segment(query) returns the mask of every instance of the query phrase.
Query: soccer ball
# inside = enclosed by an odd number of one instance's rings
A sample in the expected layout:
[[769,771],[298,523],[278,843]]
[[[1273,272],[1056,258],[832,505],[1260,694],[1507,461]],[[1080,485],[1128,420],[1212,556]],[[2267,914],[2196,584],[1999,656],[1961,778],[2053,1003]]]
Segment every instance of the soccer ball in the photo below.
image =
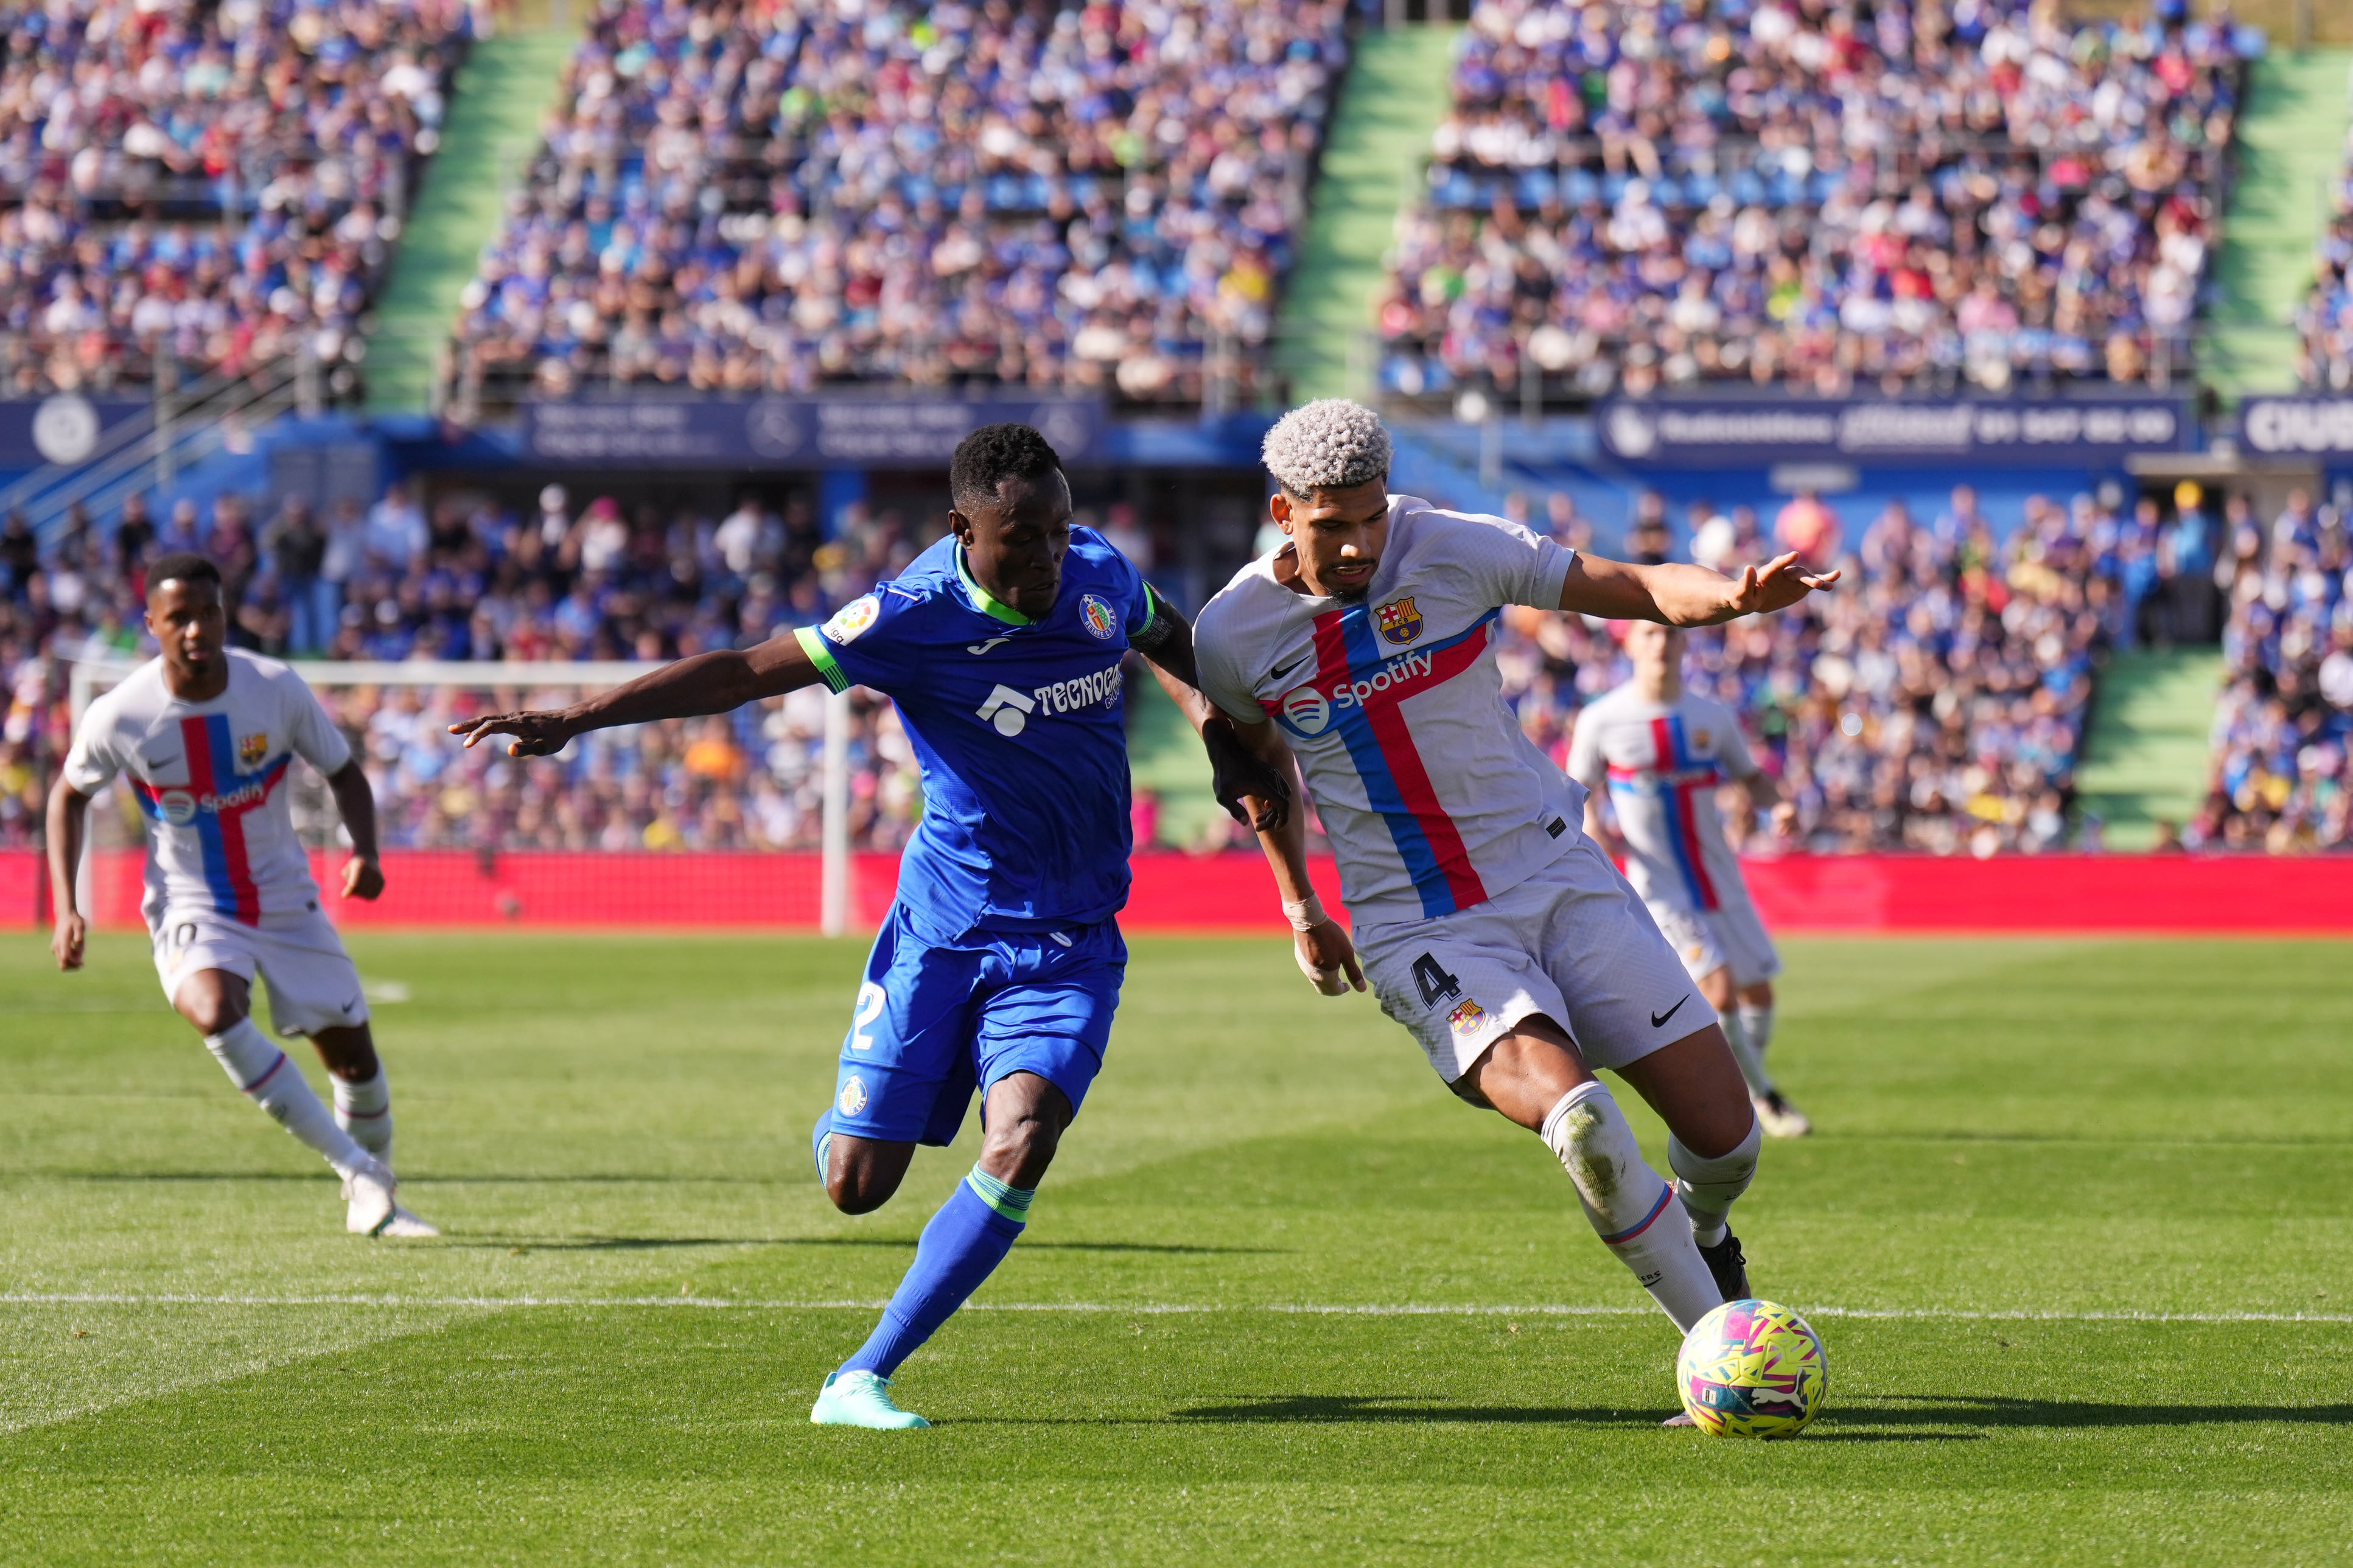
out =
[[1683,1407],[1697,1426],[1713,1436],[1765,1438],[1790,1437],[1800,1432],[1821,1409],[1827,1395],[1827,1360],[1819,1335],[1791,1309],[1768,1301],[1749,1299],[1726,1302],[1708,1313],[1685,1337],[1677,1362],[1678,1392]]

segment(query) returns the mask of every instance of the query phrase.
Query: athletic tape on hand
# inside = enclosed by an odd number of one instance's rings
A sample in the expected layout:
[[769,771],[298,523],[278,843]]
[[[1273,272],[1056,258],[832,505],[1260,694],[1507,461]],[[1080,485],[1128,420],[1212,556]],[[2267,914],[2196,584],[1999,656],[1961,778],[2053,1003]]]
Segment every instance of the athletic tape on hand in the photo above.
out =
[[1343,994],[1349,989],[1345,970],[1341,966],[1319,967],[1312,963],[1303,950],[1294,942],[1294,957],[1302,972],[1323,995],[1335,996]]

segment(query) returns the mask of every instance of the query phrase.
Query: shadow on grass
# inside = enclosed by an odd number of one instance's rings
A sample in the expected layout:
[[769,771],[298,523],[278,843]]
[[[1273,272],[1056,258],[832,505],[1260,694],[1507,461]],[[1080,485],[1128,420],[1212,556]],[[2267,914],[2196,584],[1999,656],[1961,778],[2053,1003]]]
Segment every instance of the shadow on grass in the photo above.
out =
[[[510,1235],[476,1237],[447,1243],[448,1249],[522,1249],[528,1251],[615,1251],[714,1247],[862,1247],[909,1251],[916,1245],[913,1237],[623,1237],[544,1238]],[[1023,1242],[1022,1252],[1060,1251],[1141,1254],[1275,1254],[1289,1249],[1178,1244],[1041,1240]]]
[[[1809,1438],[1850,1441],[1934,1441],[1978,1436],[1981,1433],[1870,1432],[1857,1427],[2076,1428],[2278,1423],[2338,1425],[2353,1422],[2353,1405],[2141,1405],[1990,1397],[1926,1394],[1883,1396],[1893,1403],[1858,1405],[1832,1404],[1822,1418],[1831,1427],[1808,1434]],[[1222,1405],[1193,1407],[1173,1413],[1178,1422],[1431,1424],[1451,1423],[1654,1426],[1668,1414],[1593,1408],[1453,1405],[1416,1396],[1289,1395]]]

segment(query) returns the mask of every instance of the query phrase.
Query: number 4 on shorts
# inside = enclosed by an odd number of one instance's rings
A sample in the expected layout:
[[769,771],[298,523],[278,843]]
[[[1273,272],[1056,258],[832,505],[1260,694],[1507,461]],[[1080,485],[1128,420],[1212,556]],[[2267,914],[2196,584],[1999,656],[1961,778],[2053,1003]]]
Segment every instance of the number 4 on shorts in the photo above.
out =
[[1459,979],[1444,968],[1430,952],[1424,952],[1416,959],[1410,969],[1425,1006],[1436,1006],[1441,999],[1459,999],[1461,994]]

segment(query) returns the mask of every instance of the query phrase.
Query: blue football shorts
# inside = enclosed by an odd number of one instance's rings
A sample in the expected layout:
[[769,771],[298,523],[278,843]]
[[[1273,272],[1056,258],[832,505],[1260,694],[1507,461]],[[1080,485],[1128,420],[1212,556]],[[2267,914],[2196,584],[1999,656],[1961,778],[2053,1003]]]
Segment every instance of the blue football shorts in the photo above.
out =
[[1124,973],[1127,952],[1114,921],[1039,932],[970,931],[948,945],[929,942],[914,931],[896,903],[873,946],[840,1056],[830,1123],[835,1131],[871,1139],[945,1146],[954,1141],[974,1093],[1018,1070],[1035,1073],[1060,1089],[1076,1112],[1101,1067]]

